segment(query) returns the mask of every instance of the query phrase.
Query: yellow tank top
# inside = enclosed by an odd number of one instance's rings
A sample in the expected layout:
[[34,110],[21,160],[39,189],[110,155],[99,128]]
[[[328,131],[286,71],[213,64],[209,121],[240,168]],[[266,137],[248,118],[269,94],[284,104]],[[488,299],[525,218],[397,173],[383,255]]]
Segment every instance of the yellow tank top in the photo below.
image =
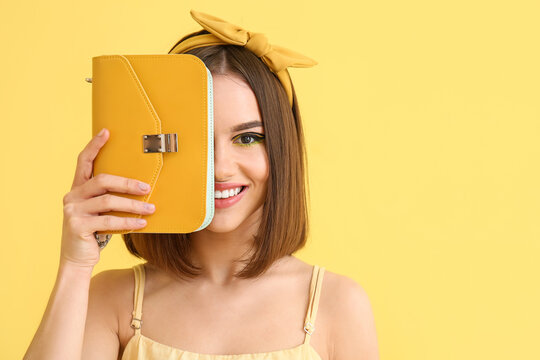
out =
[[135,329],[135,334],[128,342],[125,348],[121,360],[149,360],[153,359],[168,360],[178,359],[187,360],[252,360],[256,359],[263,360],[290,360],[294,359],[309,360],[322,360],[318,353],[309,343],[310,338],[313,333],[323,277],[325,268],[314,264],[312,275],[310,289],[309,303],[303,328],[306,333],[303,344],[291,348],[268,352],[251,353],[222,355],[223,354],[203,354],[191,352],[165,345],[148,338],[141,334],[142,316],[142,304],[145,280],[145,272],[143,264],[138,264],[133,267],[135,274],[134,309],[132,313],[132,318],[131,327]]

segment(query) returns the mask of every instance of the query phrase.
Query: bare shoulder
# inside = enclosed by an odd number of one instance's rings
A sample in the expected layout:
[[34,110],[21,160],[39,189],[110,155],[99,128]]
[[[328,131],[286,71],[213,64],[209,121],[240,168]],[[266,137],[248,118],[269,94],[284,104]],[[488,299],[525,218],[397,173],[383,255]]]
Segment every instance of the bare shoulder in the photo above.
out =
[[114,269],[102,271],[92,277],[90,285],[90,291],[89,306],[95,306],[97,311],[101,316],[105,316],[111,328],[117,335],[119,331],[118,325],[119,323],[119,318],[126,309],[131,310],[133,300],[132,296],[134,289],[134,274],[133,269],[129,268],[123,269]]
[[96,296],[104,296],[111,300],[119,300],[126,299],[130,291],[134,289],[134,272],[132,268],[126,268],[122,269],[112,269],[103,271],[93,276],[90,285]]
[[132,268],[124,268],[122,269],[114,269],[106,270],[96,274],[92,277],[91,284],[95,285],[97,289],[102,287],[106,287],[110,285],[123,286],[127,286],[130,281],[133,286],[134,272]]
[[129,297],[129,293],[134,290],[132,269],[119,269],[117,270],[107,270],[99,273],[93,276],[90,283],[87,318],[86,318],[83,348],[83,359],[106,358],[117,358],[120,346],[119,331],[119,316],[121,307],[125,305],[126,301]]
[[370,360],[379,360],[377,338],[373,312],[367,292],[357,281],[349,277],[325,269],[323,287],[320,300],[326,312],[325,318],[329,319],[327,324],[329,333],[330,360],[336,360],[356,358]]

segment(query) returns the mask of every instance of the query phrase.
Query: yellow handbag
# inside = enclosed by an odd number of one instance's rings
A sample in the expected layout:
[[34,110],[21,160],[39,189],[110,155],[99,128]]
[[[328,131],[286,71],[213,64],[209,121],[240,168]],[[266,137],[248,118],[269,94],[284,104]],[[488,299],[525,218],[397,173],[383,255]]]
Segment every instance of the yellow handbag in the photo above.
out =
[[86,78],[92,85],[92,136],[96,135],[102,128],[107,128],[111,135],[94,160],[93,176],[104,173],[136,179],[150,184],[152,191],[144,195],[109,192],[114,195],[152,203],[156,205],[154,214],[144,215],[115,211],[104,212],[100,215],[146,218],[148,224],[140,230],[120,230],[100,231],[96,234],[155,233],[188,233],[203,229],[211,222],[214,214],[213,105],[211,73],[200,59],[190,54],[166,54],[162,55],[103,55],[92,58],[92,78]]

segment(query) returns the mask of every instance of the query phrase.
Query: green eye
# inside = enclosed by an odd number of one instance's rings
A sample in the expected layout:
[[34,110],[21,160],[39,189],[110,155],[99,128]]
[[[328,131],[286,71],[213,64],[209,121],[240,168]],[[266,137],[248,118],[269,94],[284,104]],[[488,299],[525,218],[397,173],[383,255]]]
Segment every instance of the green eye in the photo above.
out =
[[[250,146],[261,142],[265,139],[263,134],[253,133],[243,133],[245,134],[241,134],[234,138],[235,139],[240,139],[240,142],[233,142],[235,143],[242,146]],[[250,141],[251,138],[254,141]]]

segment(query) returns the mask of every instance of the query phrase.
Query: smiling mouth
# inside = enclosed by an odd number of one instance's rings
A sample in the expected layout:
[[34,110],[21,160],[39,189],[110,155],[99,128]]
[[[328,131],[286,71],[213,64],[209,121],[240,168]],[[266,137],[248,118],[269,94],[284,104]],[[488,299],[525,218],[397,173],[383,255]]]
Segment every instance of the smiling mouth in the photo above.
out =
[[[226,200],[231,199],[239,195],[244,192],[244,190],[248,187],[246,186],[241,186],[240,191],[235,195],[229,196],[226,198],[218,198],[214,197],[215,200]],[[221,191],[222,192],[226,190]],[[227,190],[229,190],[228,188]]]

